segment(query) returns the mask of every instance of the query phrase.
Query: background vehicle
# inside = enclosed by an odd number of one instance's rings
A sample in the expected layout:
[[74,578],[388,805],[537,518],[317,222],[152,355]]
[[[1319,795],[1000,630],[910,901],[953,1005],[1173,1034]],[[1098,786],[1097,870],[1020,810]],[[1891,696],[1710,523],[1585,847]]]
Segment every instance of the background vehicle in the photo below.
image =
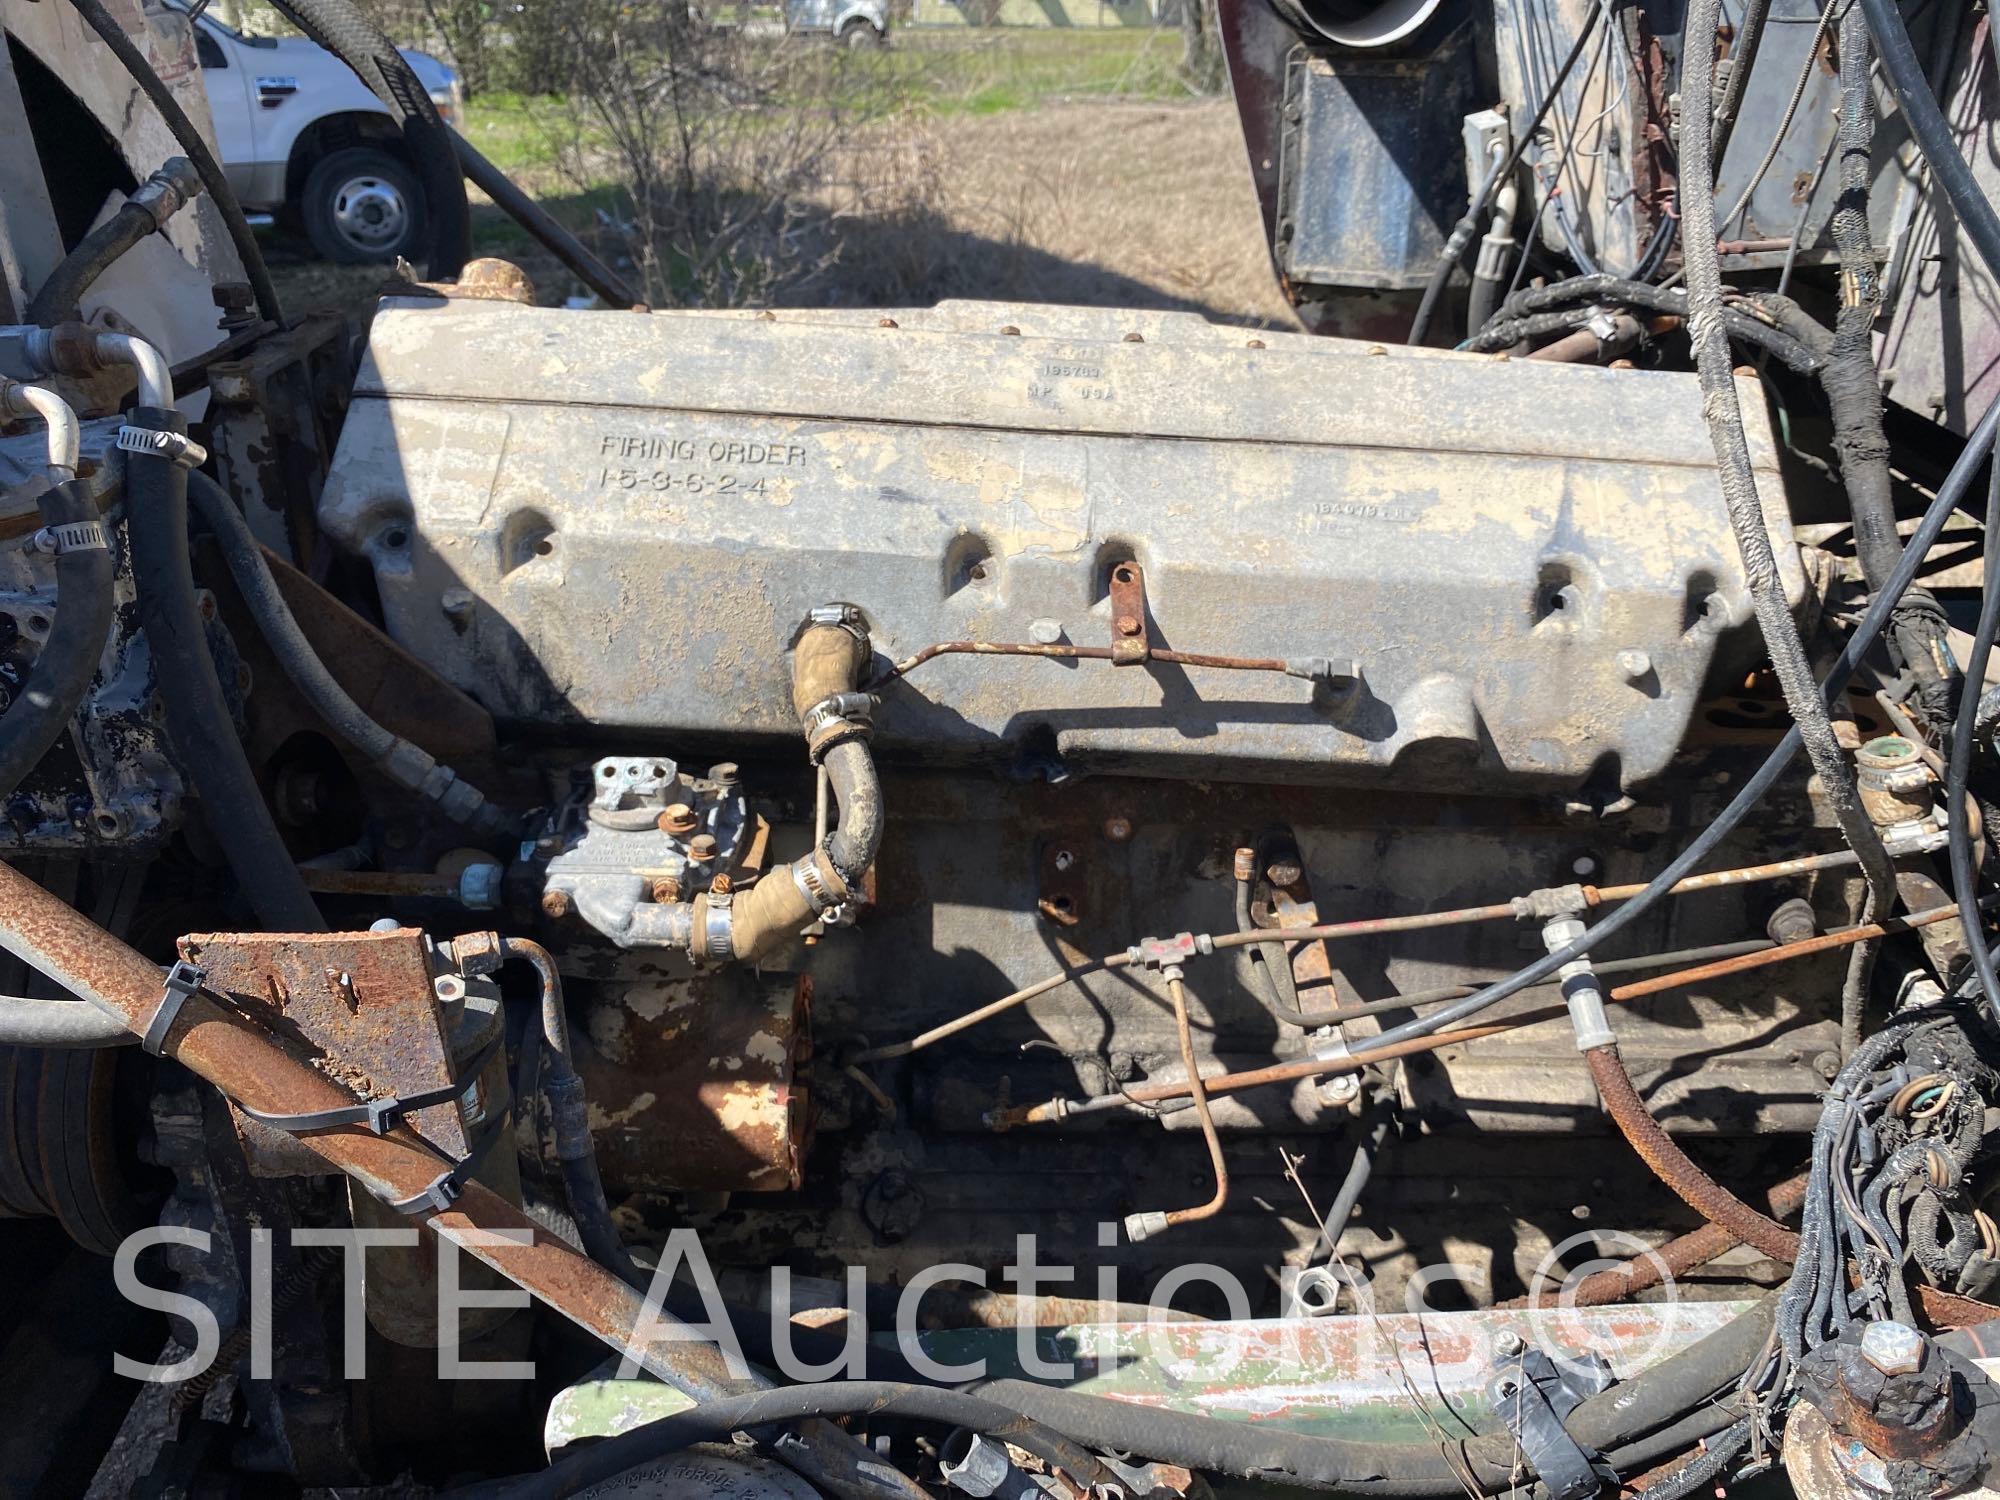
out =
[[[194,18],[195,44],[212,115],[217,151],[246,210],[288,216],[324,257],[346,263],[388,261],[410,254],[425,239],[427,204],[393,117],[345,64],[307,37],[239,33],[205,12]],[[423,52],[403,48],[401,54],[448,123],[456,123],[462,102],[459,80],[450,66]]]
[[889,11],[886,0],[788,0],[784,8],[787,31],[801,34],[828,33],[842,44],[857,47],[882,45],[886,40],[889,27]]

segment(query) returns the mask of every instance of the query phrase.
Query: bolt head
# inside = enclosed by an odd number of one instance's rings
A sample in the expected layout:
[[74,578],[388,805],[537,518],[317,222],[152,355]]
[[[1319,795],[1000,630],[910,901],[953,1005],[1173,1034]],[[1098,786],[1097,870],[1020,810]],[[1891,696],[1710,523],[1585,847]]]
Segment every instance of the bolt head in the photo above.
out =
[[1058,643],[1062,638],[1064,629],[1061,621],[1051,618],[1037,618],[1029,623],[1029,639],[1036,644],[1051,645]]
[[1266,879],[1275,887],[1287,889],[1298,885],[1303,878],[1303,866],[1297,858],[1283,857],[1272,861],[1265,870]]
[[1111,842],[1118,843],[1129,841],[1133,834],[1133,826],[1129,818],[1114,815],[1106,820],[1103,826],[1104,837]]
[[689,842],[689,857],[693,862],[704,863],[713,860],[719,852],[719,843],[713,834],[700,834]]
[[1653,669],[1648,654],[1642,650],[1634,649],[1620,650],[1617,657],[1618,668],[1628,682],[1638,682],[1650,675]]
[[1115,619],[1115,629],[1120,636],[1131,637],[1137,636],[1141,630],[1141,622],[1138,617],[1130,614],[1122,614]]
[[1860,1349],[1864,1358],[1885,1376],[1912,1375],[1922,1366],[1926,1350],[1926,1341],[1921,1331],[1900,1322],[1885,1320],[1870,1324],[1863,1331],[1860,1341]]
[[685,803],[675,803],[666,808],[655,821],[659,830],[673,835],[682,836],[692,833],[698,826],[699,821],[693,809]]
[[544,891],[540,904],[544,915],[554,920],[559,920],[569,915],[572,906],[571,899],[568,893],[559,889]]

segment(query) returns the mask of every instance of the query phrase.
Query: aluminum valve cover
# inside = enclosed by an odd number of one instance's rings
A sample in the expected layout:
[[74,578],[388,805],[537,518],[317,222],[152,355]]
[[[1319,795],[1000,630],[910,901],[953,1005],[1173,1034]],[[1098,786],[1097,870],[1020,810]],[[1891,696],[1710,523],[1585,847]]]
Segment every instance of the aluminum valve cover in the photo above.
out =
[[[960,303],[912,313],[635,313],[544,310],[490,302],[400,299],[381,307],[320,511],[329,534],[373,562],[390,633],[503,719],[797,740],[785,651],[809,608],[835,600],[862,607],[881,666],[941,641],[1110,643],[1110,569],[1140,564],[1152,643],[1181,651],[1329,661],[1359,683],[1204,668],[951,654],[884,688],[877,745],[952,759],[1059,757],[1067,766],[1157,773],[1471,785],[1630,783],[1661,772],[1682,741],[1719,648],[1755,639],[1693,376],[1503,360],[1214,326],[1194,316]],[[1761,401],[1743,403],[1786,592],[1805,591]]]

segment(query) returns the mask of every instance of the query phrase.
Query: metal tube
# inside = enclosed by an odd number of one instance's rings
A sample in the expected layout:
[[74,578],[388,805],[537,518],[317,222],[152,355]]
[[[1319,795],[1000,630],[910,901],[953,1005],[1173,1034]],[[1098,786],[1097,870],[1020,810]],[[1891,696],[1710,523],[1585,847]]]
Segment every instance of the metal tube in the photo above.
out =
[[69,405],[53,391],[43,386],[7,381],[2,388],[9,414],[40,417],[47,427],[46,471],[50,484],[60,484],[75,478],[80,456],[80,430],[77,417]]
[[[550,1233],[498,1194],[473,1180],[448,1208],[412,1218],[526,1290],[614,1349],[627,1353],[648,1372],[701,1401],[760,1388],[762,1380],[733,1376],[722,1351]],[[162,999],[160,971],[153,963],[12,868],[0,863],[0,946],[143,1035]],[[269,1113],[301,1113],[352,1106],[355,1098],[334,1081],[293,1058],[245,1017],[198,993],[184,1003],[162,1051],[245,1106]],[[406,1125],[378,1137],[359,1125],[300,1134],[301,1144],[387,1202],[419,1196],[439,1178],[439,1160]],[[842,1496],[920,1500],[924,1492],[826,1421],[803,1421],[777,1456]]]
[[1216,1185],[1210,1199],[1200,1205],[1164,1212],[1154,1211],[1131,1214],[1123,1221],[1128,1237],[1136,1243],[1183,1224],[1209,1219],[1220,1213],[1229,1201],[1229,1176],[1218,1133],[1212,1119],[1208,1098],[1198,1071],[1185,985],[1178,971],[1169,971],[1165,977],[1175,1016],[1179,1045],[1189,1090],[1209,1154]]
[[138,378],[137,404],[142,407],[169,408],[175,404],[170,366],[160,352],[151,345],[129,334],[101,333],[96,336],[96,351],[100,358],[131,364]]

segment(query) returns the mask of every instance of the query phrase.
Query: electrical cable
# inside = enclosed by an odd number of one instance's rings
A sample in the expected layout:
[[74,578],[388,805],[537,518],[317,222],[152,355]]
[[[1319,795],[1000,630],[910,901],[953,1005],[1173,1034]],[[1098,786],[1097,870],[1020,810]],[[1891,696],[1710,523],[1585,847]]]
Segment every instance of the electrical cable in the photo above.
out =
[[1995,575],[2000,566],[2000,463],[1990,468],[1984,543],[1983,590],[1975,634],[1966,664],[1958,711],[1952,726],[1946,777],[1950,869],[1974,970],[1987,1003],[2000,1017],[2000,976],[1987,942],[1982,941],[1976,893],[1976,876],[1968,804],[1970,771],[1978,726],[1978,703],[1996,637],[2000,632],[2000,581]]
[[1779,155],[1816,68],[1821,41],[1833,24],[1842,0],[1827,0],[1814,33],[1806,48],[1805,59],[1772,140],[1735,202],[1718,222],[1725,229],[1736,223],[1747,208],[1749,201]]
[[[1501,181],[1518,169],[1532,140],[1558,99],[1564,84],[1582,55],[1595,27],[1604,16],[1607,0],[1598,0],[1584,20],[1568,53],[1558,68],[1554,79],[1524,128],[1516,134],[1513,147],[1499,168],[1491,174],[1468,208],[1466,219],[1475,223],[1483,217]],[[1443,279],[1448,277],[1450,267],[1441,265],[1432,278],[1441,293]],[[1406,344],[1417,344],[1427,328],[1414,325]],[[1437,299],[1427,286],[1426,299],[1434,306]],[[1522,264],[1526,264],[1526,245],[1524,241]],[[1419,318],[1424,316],[1420,305]]]
[[1456,223],[1440,249],[1406,340],[1406,346],[1422,345],[1438,305],[1454,271],[1458,268],[1483,221],[1483,205],[1489,202],[1504,173],[1511,169],[1505,158],[1495,162],[1482,185],[1472,196],[1468,210]]
[[70,4],[105,44],[161,116],[168,129],[193,166],[205,190],[218,209],[263,319],[273,323],[283,323],[279,298],[254,235],[224,171],[202,133],[194,125],[135,43],[100,0],[70,0]]

